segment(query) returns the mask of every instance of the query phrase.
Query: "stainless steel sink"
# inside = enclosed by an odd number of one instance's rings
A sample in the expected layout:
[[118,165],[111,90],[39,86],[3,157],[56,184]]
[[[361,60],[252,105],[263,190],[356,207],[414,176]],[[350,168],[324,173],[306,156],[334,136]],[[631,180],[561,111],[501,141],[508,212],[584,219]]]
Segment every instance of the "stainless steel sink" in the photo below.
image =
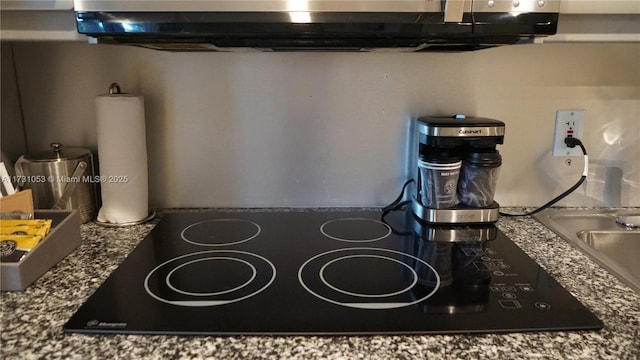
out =
[[621,216],[639,214],[640,210],[613,210],[609,209],[601,210],[549,209],[533,216],[543,224],[548,227],[572,245],[586,254],[614,275],[627,284],[640,294],[640,229],[634,229],[619,224],[615,220]]

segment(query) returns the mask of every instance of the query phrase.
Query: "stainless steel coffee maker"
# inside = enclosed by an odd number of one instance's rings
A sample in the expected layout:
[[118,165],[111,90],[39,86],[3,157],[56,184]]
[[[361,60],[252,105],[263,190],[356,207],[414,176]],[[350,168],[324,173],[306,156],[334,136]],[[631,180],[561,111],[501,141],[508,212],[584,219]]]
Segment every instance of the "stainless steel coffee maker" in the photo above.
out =
[[499,218],[499,205],[493,198],[502,158],[495,146],[504,143],[505,123],[492,119],[457,115],[452,117],[421,117],[416,120],[415,128],[417,139],[415,190],[411,200],[412,213],[416,219],[416,231],[428,237],[434,237],[437,229],[438,237],[448,241],[463,241],[467,238],[490,238],[495,232],[493,225]]

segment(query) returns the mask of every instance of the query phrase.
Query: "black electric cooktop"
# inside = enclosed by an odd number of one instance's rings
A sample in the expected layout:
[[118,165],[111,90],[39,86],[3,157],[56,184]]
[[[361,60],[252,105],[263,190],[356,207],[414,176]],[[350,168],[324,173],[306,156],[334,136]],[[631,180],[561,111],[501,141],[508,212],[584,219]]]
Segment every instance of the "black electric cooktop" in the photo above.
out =
[[150,233],[63,327],[66,332],[99,333],[210,335],[256,334],[265,335],[409,334],[472,333],[599,329],[603,326],[599,320],[513,243],[500,232],[491,241],[458,243],[426,241],[411,231],[412,216],[402,212],[392,213],[387,221],[381,222],[381,212],[323,211],[281,212],[212,212],[168,213]]

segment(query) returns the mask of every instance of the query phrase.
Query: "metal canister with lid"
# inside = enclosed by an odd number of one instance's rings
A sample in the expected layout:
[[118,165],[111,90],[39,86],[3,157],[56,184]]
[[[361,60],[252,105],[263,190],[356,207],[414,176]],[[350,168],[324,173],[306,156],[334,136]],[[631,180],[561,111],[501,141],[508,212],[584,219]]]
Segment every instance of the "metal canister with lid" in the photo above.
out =
[[77,209],[83,223],[95,218],[97,211],[97,194],[95,184],[93,157],[90,149],[82,148],[63,147],[61,143],[51,143],[52,150],[34,155],[30,154],[23,155],[16,161],[15,169],[19,183],[24,189],[32,189],[35,209]]

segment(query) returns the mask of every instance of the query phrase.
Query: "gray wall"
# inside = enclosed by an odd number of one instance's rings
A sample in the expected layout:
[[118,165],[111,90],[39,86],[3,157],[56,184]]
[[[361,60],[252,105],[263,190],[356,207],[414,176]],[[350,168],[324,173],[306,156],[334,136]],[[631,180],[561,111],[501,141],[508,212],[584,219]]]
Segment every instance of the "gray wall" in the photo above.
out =
[[16,74],[14,70],[14,63],[13,52],[10,44],[2,43],[0,49],[1,79],[0,94],[1,101],[0,104],[0,150],[0,158],[5,164],[10,175],[14,175],[12,164],[17,158],[27,150],[20,106],[20,101],[18,97],[19,92],[16,80]]
[[[584,141],[590,153],[589,182],[560,205],[609,205],[640,206],[640,44],[549,44],[505,47],[469,53],[437,54],[305,53],[167,53],[138,48],[76,43],[14,43],[29,146],[32,150],[45,149],[51,141],[96,149],[94,96],[106,92],[109,84],[117,80],[125,91],[145,95],[151,205],[163,207],[254,206],[339,206],[382,205],[394,199],[408,173],[407,148],[409,122],[417,116],[463,114],[500,119],[507,123],[506,143],[499,148],[504,160],[496,198],[503,205],[539,205],[573,184],[582,173],[582,158],[574,158],[571,166],[565,165],[565,159],[550,156],[556,109],[586,109],[586,127]],[[7,85],[2,77],[3,124],[19,120],[5,114],[4,103]],[[8,65],[3,54],[3,76]]]

